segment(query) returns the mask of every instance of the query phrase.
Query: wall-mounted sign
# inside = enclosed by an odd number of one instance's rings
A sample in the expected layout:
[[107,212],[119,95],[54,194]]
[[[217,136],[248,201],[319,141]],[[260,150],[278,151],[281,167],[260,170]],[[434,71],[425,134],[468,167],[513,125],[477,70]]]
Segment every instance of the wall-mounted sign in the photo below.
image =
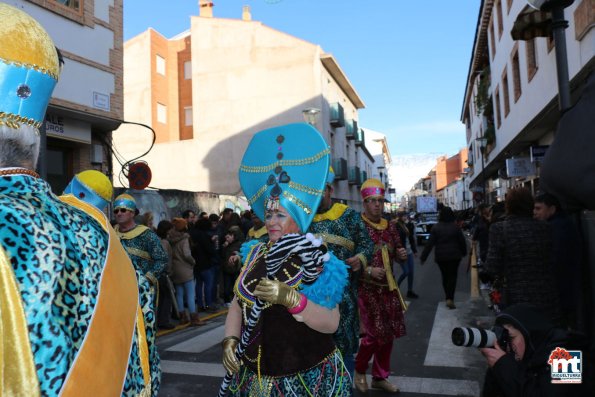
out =
[[110,96],[107,94],[100,93],[96,92],[93,92],[93,107],[97,108],[98,109],[104,110],[109,112],[111,107],[110,102]]
[[535,164],[530,161],[532,160],[528,157],[520,157],[518,158],[506,159],[506,165],[507,173],[508,177],[522,177],[534,175],[536,174]]
[[416,200],[417,208],[417,212],[421,213],[430,212],[436,212],[437,210],[437,199],[434,197],[417,197]]
[[79,120],[70,119],[65,117],[47,113],[45,119],[45,123],[46,133],[48,137],[52,137],[62,139],[90,144],[91,142],[91,128],[90,124]]
[[541,145],[539,146],[531,146],[530,151],[530,157],[532,162],[541,161],[542,161],[549,147],[549,145]]

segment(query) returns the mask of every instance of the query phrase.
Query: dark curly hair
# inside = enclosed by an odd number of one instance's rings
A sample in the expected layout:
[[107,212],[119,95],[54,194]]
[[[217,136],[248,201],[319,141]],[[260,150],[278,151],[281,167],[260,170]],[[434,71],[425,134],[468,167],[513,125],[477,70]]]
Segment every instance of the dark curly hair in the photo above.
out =
[[456,218],[455,217],[454,213],[451,207],[447,207],[445,206],[440,210],[439,215],[439,221],[442,222],[454,222]]
[[161,221],[160,221],[157,227],[156,233],[161,239],[165,239],[169,230],[173,228],[173,224],[169,221],[167,220],[163,220]]

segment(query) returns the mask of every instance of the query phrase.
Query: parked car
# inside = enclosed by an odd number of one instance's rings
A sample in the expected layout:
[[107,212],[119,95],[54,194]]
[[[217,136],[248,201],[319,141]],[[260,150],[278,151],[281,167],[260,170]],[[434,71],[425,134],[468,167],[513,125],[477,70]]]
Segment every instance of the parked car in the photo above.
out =
[[416,234],[417,244],[420,245],[424,244],[429,238],[432,227],[438,222],[438,212],[425,212],[423,213],[418,213],[416,217],[417,221],[415,230]]
[[415,232],[418,245],[422,245],[428,241],[432,227],[438,222],[432,221],[428,221],[426,222],[422,221],[417,223],[415,227]]

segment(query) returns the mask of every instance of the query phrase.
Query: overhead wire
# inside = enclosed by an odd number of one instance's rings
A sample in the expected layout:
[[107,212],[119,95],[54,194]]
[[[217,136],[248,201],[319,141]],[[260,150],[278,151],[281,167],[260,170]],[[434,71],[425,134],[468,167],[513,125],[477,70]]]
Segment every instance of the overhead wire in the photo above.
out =
[[[138,156],[126,161],[124,157],[117,151],[112,142],[112,150],[120,156],[122,157],[123,163],[115,156],[121,166],[121,169],[118,178],[119,181],[122,186],[126,186],[124,182],[127,182],[129,173],[130,165],[148,154],[152,149],[155,143],[156,139],[156,134],[153,128],[145,124],[136,122],[126,121],[122,121],[122,124],[128,124],[141,126],[146,128],[150,130],[152,134],[152,138],[150,146],[147,151],[143,153]],[[126,178],[123,183],[122,177]]]

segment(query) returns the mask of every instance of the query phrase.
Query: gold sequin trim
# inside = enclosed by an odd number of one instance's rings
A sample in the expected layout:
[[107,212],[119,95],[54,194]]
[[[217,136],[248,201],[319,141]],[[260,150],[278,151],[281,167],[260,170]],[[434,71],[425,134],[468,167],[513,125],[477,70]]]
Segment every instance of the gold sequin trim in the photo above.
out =
[[306,204],[295,196],[290,193],[286,192],[288,191],[283,191],[282,195],[288,199],[288,200],[302,209],[308,215],[312,213],[312,209]]
[[380,252],[385,245],[386,245],[389,252],[390,253],[392,254],[394,252],[395,248],[393,245],[381,243],[379,244],[374,245],[374,254],[376,254],[379,250]]
[[152,259],[149,253],[145,251],[131,247],[128,247],[124,246],[125,249],[129,254],[137,256],[147,260],[152,260]]
[[17,129],[23,124],[37,128],[40,128],[42,124],[40,121],[37,121],[32,118],[28,118],[14,114],[4,112],[0,112],[0,125],[5,125],[10,128]]
[[263,185],[252,197],[248,199],[249,204],[251,204],[251,205],[255,202],[265,193],[268,188],[268,185]]
[[380,222],[376,223],[371,220],[365,216],[362,212],[361,216],[364,221],[373,228],[380,231],[385,230],[388,226],[388,222],[386,219],[382,218],[381,217]]
[[263,173],[268,172],[274,169],[278,166],[300,166],[314,163],[318,161],[322,158],[330,153],[330,148],[326,148],[326,149],[310,157],[301,159],[287,160],[279,160],[271,164],[262,166],[254,166],[240,165],[240,171],[251,173]]
[[48,75],[53,78],[53,79],[58,80],[58,75],[48,69],[35,64],[24,63],[12,60],[7,60],[3,58],[0,57],[0,61],[6,64],[13,65],[18,67],[22,67],[28,69],[32,69],[37,71]]
[[324,191],[319,189],[315,189],[308,186],[303,185],[296,182],[290,181],[288,184],[289,187],[299,191],[304,192],[311,195],[318,196],[322,196],[324,193]]
[[316,234],[316,236],[322,238],[325,243],[328,243],[338,245],[348,249],[348,250],[353,251],[355,247],[355,243],[352,241],[346,238],[336,235],[324,233],[320,234]]

